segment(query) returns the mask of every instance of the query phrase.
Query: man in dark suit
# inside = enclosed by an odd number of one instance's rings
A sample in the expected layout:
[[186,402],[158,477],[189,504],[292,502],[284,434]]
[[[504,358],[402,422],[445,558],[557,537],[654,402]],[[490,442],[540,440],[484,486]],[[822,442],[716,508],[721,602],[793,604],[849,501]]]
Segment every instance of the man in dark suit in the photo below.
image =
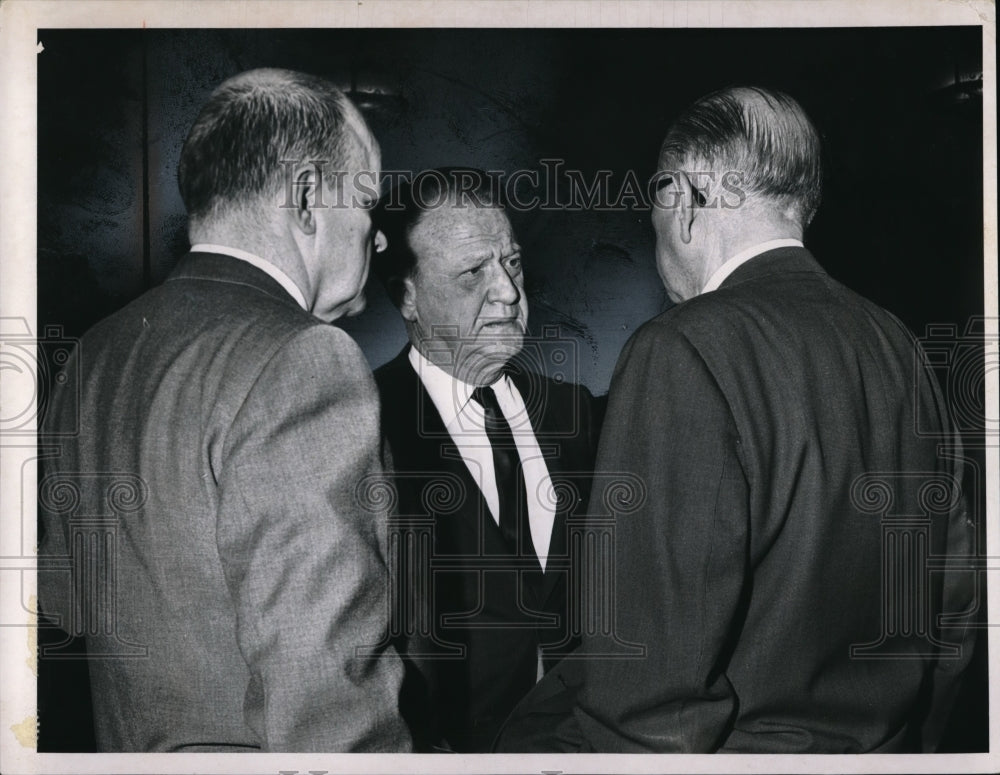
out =
[[39,490],[45,534],[41,560],[66,569],[39,572],[42,606],[69,633],[86,636],[98,746],[101,751],[406,751],[411,741],[397,710],[403,667],[397,653],[364,648],[383,641],[387,624],[385,518],[358,505],[358,482],[382,472],[376,385],[359,349],[331,320],[360,311],[374,235],[370,217],[381,154],[363,119],[342,93],[320,78],[288,71],[255,69],[227,80],[209,97],[182,150],[178,177],[193,246],[165,282],[91,329],[82,339],[79,364],[82,389],[78,406],[54,406],[52,429],[80,429],[48,464]]
[[[644,325],[627,344],[615,369],[596,470],[630,471],[645,481],[645,494],[616,525],[617,586],[611,615],[618,635],[646,648],[641,660],[592,659],[565,663],[512,717],[497,750],[593,750],[605,752],[880,752],[933,750],[973,644],[966,614],[973,604],[971,573],[941,570],[943,560],[971,554],[974,534],[961,493],[957,443],[950,434],[944,401],[915,339],[895,317],[831,279],[801,242],[821,196],[819,135],[799,105],[785,94],[741,87],[708,95],[683,113],[668,133],[661,149],[658,200],[652,214],[660,276],[676,306]],[[577,696],[570,716],[556,718],[559,694]]]
[[424,612],[401,623],[409,679],[404,711],[420,747],[468,752],[487,751],[501,722],[540,675],[576,643],[567,614],[569,558],[566,518],[586,502],[597,436],[589,391],[577,385],[543,377],[520,362],[528,317],[520,251],[505,210],[491,193],[483,172],[448,168],[417,177],[422,185],[402,184],[382,199],[376,221],[388,238],[388,249],[376,258],[376,268],[405,320],[410,342],[399,356],[375,372],[382,403],[382,426],[393,456],[400,514],[407,518],[425,516],[430,532],[426,552],[398,574],[397,598]]

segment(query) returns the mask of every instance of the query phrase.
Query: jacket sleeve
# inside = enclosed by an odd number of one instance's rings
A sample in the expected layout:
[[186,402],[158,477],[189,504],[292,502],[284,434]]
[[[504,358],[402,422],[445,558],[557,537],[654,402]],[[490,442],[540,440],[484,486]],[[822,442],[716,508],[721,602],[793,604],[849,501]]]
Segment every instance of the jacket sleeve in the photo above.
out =
[[[977,612],[977,605],[985,605],[978,598],[978,574],[969,568],[975,564],[976,527],[968,512],[969,501],[963,496],[959,505],[950,515],[945,556],[948,562],[960,567],[943,571],[941,611],[931,625],[932,631],[946,646],[936,660],[926,680],[926,697],[923,704],[926,709],[921,720],[921,748],[924,753],[935,753],[944,737],[959,698],[963,679],[976,679],[975,673],[968,671],[975,649],[977,637],[977,627],[982,627],[983,612]],[[945,652],[951,648],[956,648],[952,655]]]
[[218,520],[218,551],[237,612],[239,646],[252,674],[244,705],[247,724],[259,735],[264,751],[407,751],[410,738],[397,710],[403,668],[397,653],[386,642],[387,609],[386,518],[361,506],[356,490],[366,477],[381,474],[377,390],[360,350],[347,335],[334,327],[314,326],[293,336],[267,363],[248,394],[225,439]]
[[581,384],[580,389],[582,406],[581,413],[585,427],[585,436],[588,447],[588,455],[592,461],[596,457],[596,452],[599,442],[606,404],[606,396],[595,398],[589,390]]
[[934,753],[945,737],[960,695],[963,680],[976,680],[976,672],[968,670],[976,648],[977,630],[985,625],[985,599],[979,594],[979,586],[983,581],[977,571],[977,546],[985,540],[984,517],[985,500],[982,496],[978,465],[964,452],[961,436],[956,432],[947,403],[928,364],[926,355],[915,341],[923,371],[917,376],[925,381],[916,393],[925,403],[917,409],[930,415],[922,420],[929,428],[940,422],[945,430],[948,443],[939,449],[939,455],[950,460],[949,474],[961,485],[961,493],[948,513],[943,553],[946,567],[934,573],[941,578],[941,607],[930,623],[930,631],[943,647],[926,679],[921,726],[922,752]]
[[[715,750],[726,735],[736,708],[736,695],[725,674],[727,653],[738,624],[748,565],[749,489],[741,462],[740,440],[725,398],[695,349],[677,332],[653,322],[640,331],[623,352],[613,379],[598,457],[595,487],[587,514],[616,516],[613,539],[614,583],[607,620],[588,626],[581,651],[582,683],[574,713],[587,747],[600,752],[705,752]],[[633,505],[617,514],[615,476],[633,477]],[[642,657],[604,659],[611,639],[642,645]]]

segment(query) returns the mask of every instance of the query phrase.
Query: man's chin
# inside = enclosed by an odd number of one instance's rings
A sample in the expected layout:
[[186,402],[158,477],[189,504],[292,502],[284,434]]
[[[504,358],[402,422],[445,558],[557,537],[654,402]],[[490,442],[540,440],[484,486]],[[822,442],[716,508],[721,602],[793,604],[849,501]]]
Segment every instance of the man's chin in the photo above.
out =
[[523,346],[523,336],[509,336],[500,341],[490,341],[484,345],[480,345],[469,350],[462,359],[462,369],[464,373],[460,378],[471,384],[490,384],[496,380],[508,362],[520,352]]
[[347,310],[344,314],[349,317],[352,317],[360,314],[367,308],[367,300],[364,294],[362,292],[350,302]]
[[346,301],[333,309],[329,322],[332,322],[338,318],[352,318],[362,313],[368,305],[368,301],[365,297],[365,293],[360,293],[349,301]]
[[362,292],[359,295],[348,301],[337,305],[326,312],[321,312],[313,309],[313,314],[325,322],[332,323],[343,317],[353,317],[363,312],[367,305],[366,298]]

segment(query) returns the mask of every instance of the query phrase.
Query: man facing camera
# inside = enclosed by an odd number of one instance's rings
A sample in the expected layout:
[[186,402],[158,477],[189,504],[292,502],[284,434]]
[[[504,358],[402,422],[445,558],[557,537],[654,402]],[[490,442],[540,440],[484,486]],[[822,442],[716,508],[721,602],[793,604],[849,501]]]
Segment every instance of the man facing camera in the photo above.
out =
[[[684,112],[667,134],[660,154],[659,199],[652,215],[659,273],[676,306],[644,325],[627,344],[615,369],[596,471],[630,471],[646,482],[645,500],[632,512],[617,518],[614,629],[624,639],[645,645],[645,656],[634,660],[583,659],[568,664],[511,719],[498,750],[553,749],[613,752],[882,752],[934,750],[973,646],[967,616],[973,601],[972,575],[940,564],[972,553],[974,531],[961,496],[957,441],[950,433],[945,404],[916,340],[894,316],[834,281],[801,242],[820,199],[820,144],[817,132],[799,105],[785,94],[754,88],[733,88],[706,96]],[[574,712],[559,726],[537,700],[556,697],[561,685],[577,691]],[[546,721],[552,734],[540,742],[532,721]],[[586,657],[591,640],[585,635],[579,656]]]
[[[330,321],[360,311],[374,235],[369,212],[380,163],[379,148],[360,114],[338,89],[314,76],[279,70],[253,70],[224,81],[208,98],[182,149],[178,177],[193,247],[165,281],[89,331],[80,346],[81,394],[78,409],[66,403],[53,408],[51,430],[80,429],[48,464],[39,492],[45,529],[40,580],[42,608],[72,634],[86,634],[98,748],[103,751],[406,751],[411,741],[397,708],[404,666],[391,647],[380,654],[363,648],[383,641],[387,625],[385,523],[357,505],[357,483],[382,471],[376,387],[358,346]],[[70,572],[44,571],[61,560]]]
[[[566,515],[587,501],[596,437],[590,394],[584,387],[539,376],[517,360],[524,346],[528,312],[521,253],[505,211],[477,170],[443,169],[416,176],[417,183],[400,185],[380,203],[376,222],[388,239],[388,249],[376,258],[376,268],[405,321],[410,345],[375,374],[382,402],[382,426],[393,456],[401,515],[428,517],[432,522],[429,551],[398,579],[397,599],[424,612],[404,624],[409,687],[403,709],[420,747],[468,752],[487,751],[500,724],[540,675],[575,643],[567,617],[568,571]],[[425,579],[430,593],[422,594],[418,579]],[[573,495],[557,499],[556,490]]]

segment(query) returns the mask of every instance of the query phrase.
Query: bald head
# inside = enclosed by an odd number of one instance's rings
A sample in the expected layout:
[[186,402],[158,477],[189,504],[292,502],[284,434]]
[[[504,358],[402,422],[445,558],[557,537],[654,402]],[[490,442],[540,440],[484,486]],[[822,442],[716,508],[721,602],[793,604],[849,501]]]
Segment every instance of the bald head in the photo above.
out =
[[698,172],[712,172],[719,178],[730,175],[742,192],[756,203],[763,202],[791,215],[803,229],[812,219],[820,202],[822,178],[819,134],[800,105],[792,98],[780,92],[754,87],[736,87],[715,92],[698,100],[675,121],[662,144],[660,156],[660,168]]

